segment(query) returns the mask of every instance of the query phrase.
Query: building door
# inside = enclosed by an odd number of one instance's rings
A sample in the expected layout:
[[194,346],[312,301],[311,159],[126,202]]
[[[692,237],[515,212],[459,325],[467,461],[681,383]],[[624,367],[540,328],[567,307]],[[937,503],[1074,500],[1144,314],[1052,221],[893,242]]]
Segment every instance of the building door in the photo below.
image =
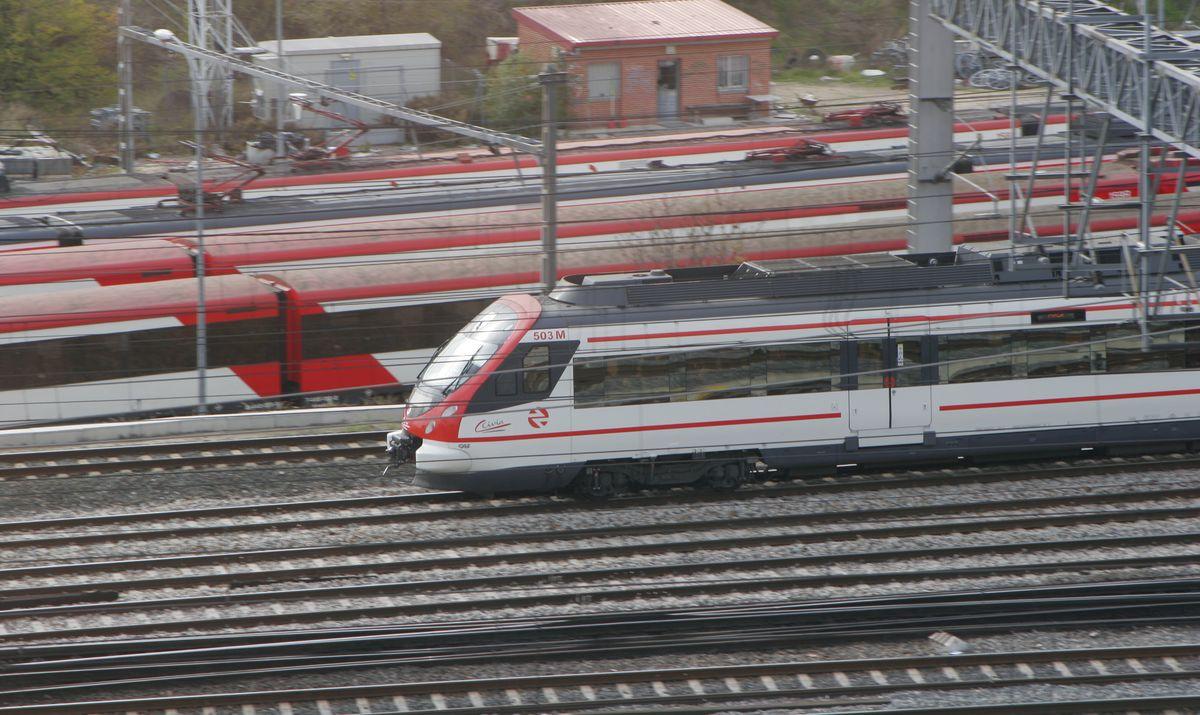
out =
[[676,117],[679,113],[679,65],[678,60],[661,60],[658,64],[657,95],[657,108],[659,117]]
[[[348,91],[361,92],[361,72],[359,60],[352,59],[348,60],[337,59],[332,61],[327,72],[327,83],[335,87]],[[352,119],[360,119],[360,108],[356,106],[351,106],[338,102],[334,111]]]
[[925,354],[926,342],[921,336],[897,336],[856,342],[856,363],[853,369],[856,374],[857,389],[850,392],[850,428],[855,431],[887,431],[918,433],[931,423],[931,365]]

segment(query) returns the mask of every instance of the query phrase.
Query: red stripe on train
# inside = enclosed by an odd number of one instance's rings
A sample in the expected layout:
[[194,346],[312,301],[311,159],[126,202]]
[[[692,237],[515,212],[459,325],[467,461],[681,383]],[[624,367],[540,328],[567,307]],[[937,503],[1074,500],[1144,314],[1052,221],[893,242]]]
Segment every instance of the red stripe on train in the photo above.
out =
[[1200,389],[1183,389],[1175,390],[1124,393],[1072,397],[1050,398],[983,403],[969,403],[940,406],[940,411],[953,411],[1041,405],[1074,403],[1156,397],[1165,397],[1195,395],[1200,394]]
[[586,436],[680,429],[687,429],[770,423],[832,419],[841,418],[841,412],[831,412],[777,417],[757,418],[678,423],[609,428],[515,435],[481,437],[475,436],[461,436],[455,442],[491,442]]

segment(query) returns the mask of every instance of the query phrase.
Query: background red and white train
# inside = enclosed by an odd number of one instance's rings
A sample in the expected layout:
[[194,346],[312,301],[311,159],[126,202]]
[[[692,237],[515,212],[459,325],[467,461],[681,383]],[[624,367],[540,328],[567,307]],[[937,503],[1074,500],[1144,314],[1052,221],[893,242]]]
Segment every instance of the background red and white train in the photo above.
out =
[[[641,169],[653,160],[674,167],[745,159],[749,152],[788,147],[800,138],[827,143],[839,151],[874,151],[905,148],[908,128],[896,127],[815,131],[791,127],[763,127],[665,135],[568,141],[562,143],[557,163],[559,175]],[[478,180],[540,177],[541,168],[534,156],[524,155],[498,157],[483,148],[457,151],[432,153],[425,158],[407,160],[394,167],[325,173],[314,175],[271,176],[258,179],[244,190],[247,198],[288,195],[300,190],[310,193],[345,190],[352,187],[468,178]],[[165,184],[100,191],[16,195],[0,198],[0,215],[26,213],[32,208],[43,207],[45,211],[120,208],[148,199],[159,199],[176,195],[175,186]],[[995,117],[955,124],[956,140],[966,142],[1002,139],[1012,135],[1011,120]],[[1065,126],[1065,116],[1051,115],[1046,123],[1056,131]],[[1035,130],[1036,122],[1026,121],[1019,131],[1027,133]],[[205,184],[210,190],[221,186],[218,178]]]
[[[559,213],[559,238],[561,249],[634,248],[643,243],[669,245],[682,257],[703,258],[713,253],[706,244],[717,242],[755,251],[759,240],[788,235],[794,250],[822,249],[833,244],[848,250],[874,250],[904,236],[905,178],[884,176],[870,181],[813,182],[796,186],[768,186],[738,190],[711,190],[662,196],[564,202]],[[219,230],[206,238],[205,267],[209,274],[270,272],[292,268],[371,264],[469,256],[524,254],[540,251],[540,210],[511,208],[389,219],[339,219],[254,229]],[[182,233],[170,237],[100,241],[81,246],[10,251],[0,263],[0,295],[183,278],[195,275],[198,245],[192,236]],[[1008,189],[1004,187],[1004,170],[988,169],[956,183],[955,214],[966,234],[1007,227]],[[1099,200],[1124,200],[1138,196],[1138,180],[1119,163],[1110,163],[1096,190]],[[1035,221],[1048,221],[1064,198],[1062,183],[1040,182],[1030,197]],[[1175,192],[1177,177],[1167,175],[1157,188],[1161,196]],[[1200,182],[1200,172],[1186,175],[1183,190],[1189,191]],[[1074,188],[1071,200],[1078,200],[1079,188]]]

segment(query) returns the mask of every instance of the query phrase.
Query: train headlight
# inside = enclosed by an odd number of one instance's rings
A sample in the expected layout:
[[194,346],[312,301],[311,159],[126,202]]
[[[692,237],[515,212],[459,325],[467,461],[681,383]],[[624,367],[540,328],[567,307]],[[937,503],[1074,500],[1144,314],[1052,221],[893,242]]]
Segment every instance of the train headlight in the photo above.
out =
[[443,410],[442,416],[446,417],[450,417],[458,412],[458,405],[452,405]]
[[438,421],[430,419],[427,423],[424,430],[425,434],[427,435],[431,434],[435,427]]

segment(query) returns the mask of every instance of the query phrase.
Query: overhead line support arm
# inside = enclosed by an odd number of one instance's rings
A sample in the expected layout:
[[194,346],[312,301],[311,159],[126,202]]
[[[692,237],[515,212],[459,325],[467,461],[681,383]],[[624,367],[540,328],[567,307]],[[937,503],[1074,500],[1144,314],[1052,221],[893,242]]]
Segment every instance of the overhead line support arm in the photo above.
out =
[[195,60],[201,59],[221,65],[235,72],[302,89],[308,94],[359,107],[408,122],[475,139],[485,143],[502,145],[518,151],[537,154],[541,152],[542,143],[516,135],[495,131],[384,101],[319,82],[263,67],[181,41],[177,38],[162,40],[146,29],[135,27],[122,27],[118,30],[122,36],[157,46]]

